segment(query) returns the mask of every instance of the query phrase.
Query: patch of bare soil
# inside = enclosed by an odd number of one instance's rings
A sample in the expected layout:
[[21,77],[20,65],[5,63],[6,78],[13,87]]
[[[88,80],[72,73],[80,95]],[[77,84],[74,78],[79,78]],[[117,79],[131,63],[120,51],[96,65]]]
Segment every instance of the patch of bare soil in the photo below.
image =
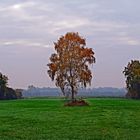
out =
[[75,101],[70,101],[64,104],[64,106],[89,106],[89,104],[83,100],[73,100]]

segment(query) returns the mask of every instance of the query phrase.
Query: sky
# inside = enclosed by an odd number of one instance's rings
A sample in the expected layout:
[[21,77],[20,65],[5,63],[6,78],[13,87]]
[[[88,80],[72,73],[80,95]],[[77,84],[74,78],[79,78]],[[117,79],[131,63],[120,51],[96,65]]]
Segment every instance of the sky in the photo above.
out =
[[10,87],[17,88],[27,88],[30,84],[39,87],[55,87],[54,82],[51,81],[47,73],[47,65],[50,55],[55,52],[53,42],[56,42],[60,37],[68,32],[78,32],[82,37],[86,39],[87,47],[91,48],[95,51],[96,63],[91,68],[93,74],[93,78],[91,88],[96,87],[119,87],[117,88],[125,87],[125,78],[122,72],[130,60],[135,59],[140,60],[140,7],[139,9],[140,0],[23,0],[1,0],[0,3],[0,72],[8,76],[9,80],[8,82]]

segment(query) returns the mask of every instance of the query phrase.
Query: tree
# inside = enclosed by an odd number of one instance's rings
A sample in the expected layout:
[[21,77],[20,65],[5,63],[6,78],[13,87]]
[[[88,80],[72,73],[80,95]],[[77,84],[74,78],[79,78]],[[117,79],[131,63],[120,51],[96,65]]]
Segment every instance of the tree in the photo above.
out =
[[0,74],[0,99],[3,99],[5,95],[6,88],[8,81],[8,77],[4,75],[1,73]]
[[8,77],[4,75],[1,73],[0,74],[0,100],[3,99],[1,100],[8,99],[17,99],[22,98],[22,94],[21,90],[15,90],[11,88],[7,87],[8,81]]
[[140,62],[137,60],[130,60],[132,61],[128,63],[127,68],[126,66],[123,72],[126,78],[126,83],[127,89],[128,91],[127,96],[133,98],[140,98]]
[[95,63],[95,59],[93,50],[91,49],[93,48],[86,48],[86,43],[85,39],[80,36],[79,35],[78,33],[70,32],[68,33],[66,33],[66,35],[59,38],[59,39],[55,44],[54,42],[54,47],[56,51],[56,53],[52,54],[50,58],[50,62],[48,65],[49,68],[48,73],[51,79],[57,81],[55,82],[56,86],[60,87],[61,90],[64,95],[65,95],[68,93],[70,93],[72,101],[73,100],[75,99],[75,95],[77,92],[79,87],[86,87],[88,83],[89,85],[91,84],[92,74],[90,70],[88,65]]

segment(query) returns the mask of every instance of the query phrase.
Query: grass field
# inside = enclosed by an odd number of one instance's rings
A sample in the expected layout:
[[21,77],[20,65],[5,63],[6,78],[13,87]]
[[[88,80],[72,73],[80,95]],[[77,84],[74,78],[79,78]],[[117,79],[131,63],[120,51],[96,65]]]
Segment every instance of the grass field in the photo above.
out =
[[59,99],[28,99],[8,101],[0,101],[0,140],[140,140],[140,101],[136,100],[116,99],[95,98],[86,100],[91,104],[87,107],[63,107],[64,101]]

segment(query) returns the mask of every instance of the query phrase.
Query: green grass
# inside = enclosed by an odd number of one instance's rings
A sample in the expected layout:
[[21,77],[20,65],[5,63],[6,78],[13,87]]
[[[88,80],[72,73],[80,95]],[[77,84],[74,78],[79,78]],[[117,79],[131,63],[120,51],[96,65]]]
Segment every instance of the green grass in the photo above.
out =
[[0,140],[140,140],[140,101],[136,100],[116,99],[94,98],[96,99],[87,99],[91,106],[85,107],[63,107],[64,101],[59,99],[28,99],[8,101],[0,101]]

